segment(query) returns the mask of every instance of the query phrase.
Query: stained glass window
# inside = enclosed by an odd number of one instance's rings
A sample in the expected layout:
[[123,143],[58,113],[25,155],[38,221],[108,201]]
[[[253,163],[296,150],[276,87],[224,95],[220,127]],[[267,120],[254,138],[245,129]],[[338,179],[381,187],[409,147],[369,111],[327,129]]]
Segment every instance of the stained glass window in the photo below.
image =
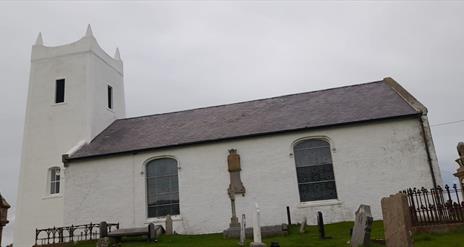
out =
[[146,165],[147,189],[148,217],[160,217],[168,215],[179,215],[179,199],[178,176],[177,160],[169,158],[163,158],[161,159],[156,159],[151,161]]
[[337,194],[334,175],[331,153],[330,144],[323,140],[305,140],[298,143],[294,146],[294,155],[296,164],[297,176],[300,197],[300,201],[304,202],[307,201],[311,201],[333,199],[337,199]]

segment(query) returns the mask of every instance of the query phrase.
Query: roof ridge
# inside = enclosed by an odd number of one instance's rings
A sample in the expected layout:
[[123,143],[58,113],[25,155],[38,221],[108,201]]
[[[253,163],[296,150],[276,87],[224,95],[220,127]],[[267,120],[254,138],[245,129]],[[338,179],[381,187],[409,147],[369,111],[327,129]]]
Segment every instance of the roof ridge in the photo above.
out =
[[118,121],[129,120],[140,118],[152,117],[162,115],[172,114],[191,111],[212,108],[221,107],[225,106],[241,104],[246,103],[255,102],[274,99],[293,96],[298,95],[314,93],[335,90],[345,88],[353,87],[362,86],[369,84],[380,83],[385,83],[383,82],[385,81],[381,80],[379,81],[375,81],[363,83],[349,85],[341,86],[337,87],[305,92],[288,94],[278,96],[274,96],[265,98],[250,100],[232,103],[201,107],[197,108],[188,109],[169,112],[160,113],[138,116],[118,119],[114,121],[111,125],[116,122]]

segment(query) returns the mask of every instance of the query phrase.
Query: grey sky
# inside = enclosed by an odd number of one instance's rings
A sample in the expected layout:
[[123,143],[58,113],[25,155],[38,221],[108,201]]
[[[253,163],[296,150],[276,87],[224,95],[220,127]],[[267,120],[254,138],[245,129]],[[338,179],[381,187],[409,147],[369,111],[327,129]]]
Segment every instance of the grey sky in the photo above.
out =
[[[0,105],[0,191],[14,206],[16,194],[29,71],[31,47],[39,31],[43,33],[45,45],[59,45],[75,41],[84,35],[87,23],[91,23],[95,35],[101,46],[112,55],[116,47],[120,48],[125,67],[126,102],[128,116],[134,116],[221,104],[378,80],[388,76],[397,80],[429,108],[430,123],[434,124],[464,119],[463,97],[464,81],[464,2],[293,2],[265,1],[147,2],[117,2],[0,2],[0,44],[2,55],[0,59],[1,76]],[[464,138],[464,122],[432,127],[436,147],[444,179],[449,182],[456,182],[451,174],[455,169],[456,143]],[[11,241],[12,223],[6,230],[5,244]]]

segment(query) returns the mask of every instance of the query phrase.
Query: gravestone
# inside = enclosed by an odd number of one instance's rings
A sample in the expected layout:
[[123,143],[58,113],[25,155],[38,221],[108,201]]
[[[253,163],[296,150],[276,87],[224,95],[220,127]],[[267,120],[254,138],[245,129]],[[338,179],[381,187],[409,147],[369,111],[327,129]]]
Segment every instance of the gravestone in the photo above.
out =
[[412,228],[411,215],[409,209],[408,203],[408,199],[406,195],[401,193],[397,193],[388,197],[382,198],[381,203],[383,218],[385,239],[387,247],[412,247],[414,246],[412,238]]
[[324,225],[323,216],[322,212],[319,211],[317,215],[317,221],[320,235],[320,239],[324,239],[326,238],[325,234],[325,230]]
[[358,209],[355,214],[355,220],[354,227],[352,231],[351,242],[351,246],[354,247],[364,246],[368,246],[370,242],[370,234],[371,232],[373,219],[369,205],[360,205]]
[[240,225],[240,246],[244,246],[245,242],[246,234],[246,223],[245,214],[242,214],[242,219]]
[[264,247],[265,245],[266,244],[262,243],[261,233],[260,220],[260,210],[258,205],[256,202],[255,207],[256,205],[256,210],[254,219],[253,224],[253,241],[250,245],[250,247]]
[[105,221],[104,221],[100,223],[99,228],[99,234],[100,234],[99,238],[104,238],[108,236],[107,222]]
[[156,241],[157,238],[156,231],[154,223],[150,223],[148,226],[148,239],[151,241]]
[[165,221],[165,234],[168,235],[172,235],[174,233],[173,230],[173,223],[172,219],[170,215],[167,215]]
[[300,233],[304,233],[305,232],[305,228],[307,224],[307,219],[305,216],[304,219],[300,225],[299,233],[300,231]]

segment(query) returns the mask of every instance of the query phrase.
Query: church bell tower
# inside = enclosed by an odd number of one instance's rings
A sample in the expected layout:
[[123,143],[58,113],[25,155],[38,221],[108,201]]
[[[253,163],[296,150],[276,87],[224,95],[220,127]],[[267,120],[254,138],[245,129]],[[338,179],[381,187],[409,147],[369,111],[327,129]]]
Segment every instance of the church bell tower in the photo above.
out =
[[74,43],[53,47],[45,46],[40,33],[32,49],[30,75],[24,131],[14,234],[14,245],[20,247],[33,246],[35,238],[35,229],[62,226],[64,217],[63,213],[64,175],[64,167],[62,161],[62,155],[71,153],[82,145],[89,142],[99,133],[116,119],[125,117],[125,108],[123,74],[123,66],[118,49],[113,57],[108,55],[98,44],[89,24],[84,37]]

